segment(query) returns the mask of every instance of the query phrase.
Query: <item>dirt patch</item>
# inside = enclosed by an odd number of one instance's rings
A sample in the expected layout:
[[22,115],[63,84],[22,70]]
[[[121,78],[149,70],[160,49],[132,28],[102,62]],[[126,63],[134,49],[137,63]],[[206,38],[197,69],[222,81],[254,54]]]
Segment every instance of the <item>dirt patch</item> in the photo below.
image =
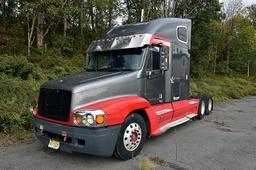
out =
[[150,170],[156,167],[156,165],[151,161],[147,159],[146,159],[144,160],[143,160],[139,166],[139,170]]
[[232,127],[223,126],[219,126],[215,128],[218,128],[216,129],[226,132],[241,132],[239,130],[231,128]]
[[149,160],[153,162],[155,164],[161,167],[165,167],[177,170],[188,170],[188,169],[182,166],[177,163],[173,162],[170,162],[162,158],[158,157],[150,157]]
[[241,132],[237,129],[235,129],[231,127],[230,126],[225,124],[225,122],[221,121],[223,122],[214,121],[214,122],[217,126],[216,125],[216,129],[226,132]]
[[17,134],[2,133],[2,135],[0,132],[0,146],[7,146],[15,144],[20,144],[24,143],[28,144],[33,143],[35,142],[35,138],[33,133],[30,131],[23,131],[25,132],[21,132]]
[[222,120],[220,120],[216,118],[217,119],[205,119],[206,122],[211,122],[215,124],[216,126],[215,128],[222,131],[227,132],[240,132],[240,130],[232,128],[232,127],[228,125]]

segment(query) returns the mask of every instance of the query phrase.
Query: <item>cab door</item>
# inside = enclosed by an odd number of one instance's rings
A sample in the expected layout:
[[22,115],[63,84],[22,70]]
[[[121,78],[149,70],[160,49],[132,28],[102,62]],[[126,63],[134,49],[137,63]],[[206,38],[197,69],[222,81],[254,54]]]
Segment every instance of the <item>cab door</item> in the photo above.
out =
[[183,48],[178,46],[174,46],[175,49],[173,50],[172,63],[172,74],[171,78],[172,94],[172,101],[177,101],[187,99],[189,96],[189,56],[186,49]]
[[172,58],[172,74],[171,78],[172,96],[172,102],[175,112],[173,119],[175,120],[183,117],[188,114],[188,108],[190,107],[189,100],[189,89],[189,57],[188,50],[182,47],[175,45],[174,46]]
[[160,51],[161,53],[161,47],[153,46],[154,47],[150,47],[148,51],[146,63],[146,69],[145,88],[145,97],[151,104],[155,104],[164,102],[164,97],[165,84],[165,80],[164,71],[161,70],[161,56]]

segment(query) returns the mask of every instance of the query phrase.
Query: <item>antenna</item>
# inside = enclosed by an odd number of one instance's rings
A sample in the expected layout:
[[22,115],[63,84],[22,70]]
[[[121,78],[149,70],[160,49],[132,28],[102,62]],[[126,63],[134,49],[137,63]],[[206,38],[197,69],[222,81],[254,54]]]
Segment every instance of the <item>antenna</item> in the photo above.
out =
[[142,9],[141,12],[141,22],[143,22],[144,18],[144,9]]

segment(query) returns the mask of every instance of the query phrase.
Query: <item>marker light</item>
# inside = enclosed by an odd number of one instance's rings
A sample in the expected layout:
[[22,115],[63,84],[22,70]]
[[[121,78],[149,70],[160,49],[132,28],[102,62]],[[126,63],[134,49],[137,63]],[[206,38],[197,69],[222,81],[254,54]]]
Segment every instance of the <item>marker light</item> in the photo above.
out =
[[80,125],[82,121],[82,117],[78,115],[76,115],[74,121],[74,122],[76,125]]
[[32,105],[31,111],[34,116],[36,116],[38,113],[38,98],[35,98]]
[[96,118],[96,123],[99,124],[103,124],[104,122],[104,116],[102,115],[97,115]]

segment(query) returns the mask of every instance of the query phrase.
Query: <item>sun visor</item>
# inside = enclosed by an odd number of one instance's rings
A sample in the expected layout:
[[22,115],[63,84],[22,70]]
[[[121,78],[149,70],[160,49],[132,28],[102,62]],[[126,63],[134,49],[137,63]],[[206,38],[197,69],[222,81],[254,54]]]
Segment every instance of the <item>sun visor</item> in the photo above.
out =
[[134,35],[124,36],[106,39],[97,40],[92,42],[87,50],[87,52],[105,51],[122,49],[137,48],[145,46],[150,44],[150,42],[152,35],[150,34],[136,34]]

